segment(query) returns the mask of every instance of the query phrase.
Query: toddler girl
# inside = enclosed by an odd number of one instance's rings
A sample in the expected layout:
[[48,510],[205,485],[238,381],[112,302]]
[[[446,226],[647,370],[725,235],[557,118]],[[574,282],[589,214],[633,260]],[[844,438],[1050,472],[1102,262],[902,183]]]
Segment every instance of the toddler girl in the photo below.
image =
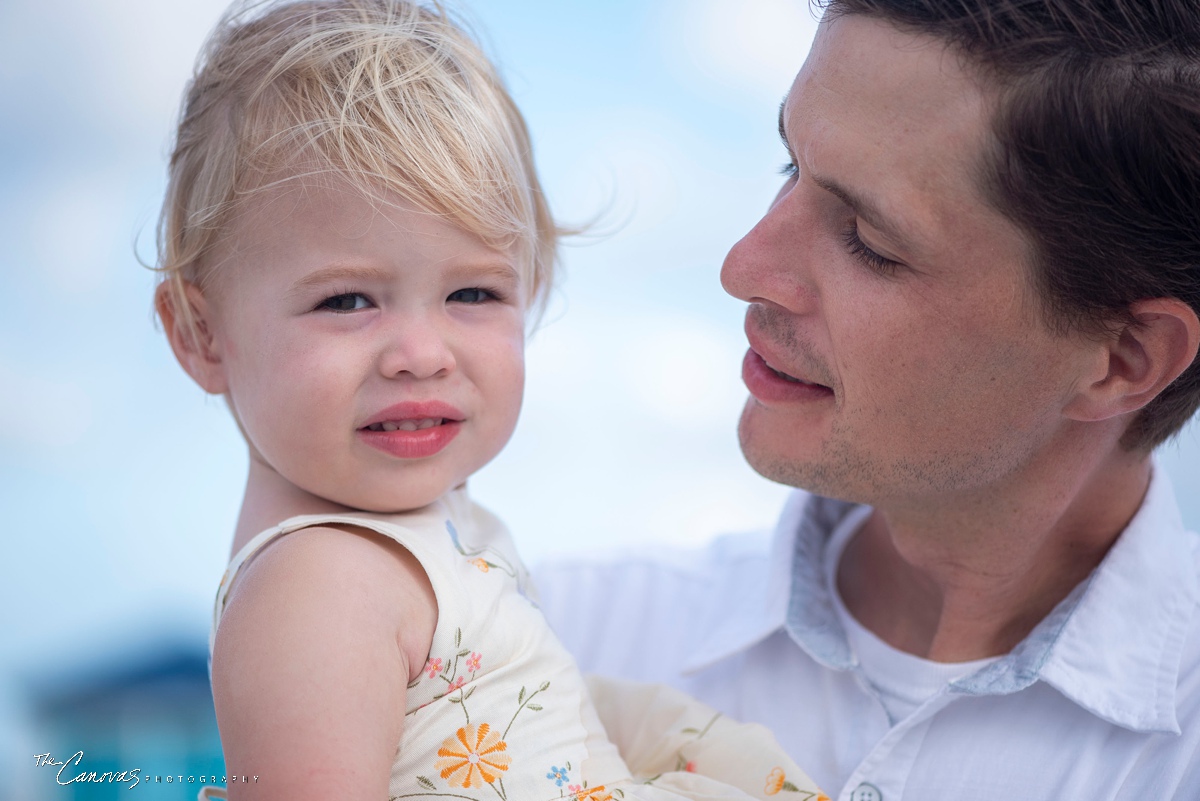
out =
[[485,56],[442,11],[397,0],[310,0],[270,4],[228,14],[209,42],[184,100],[160,231],[161,273],[155,304],[179,363],[206,392],[224,395],[249,447],[250,469],[229,567],[217,594],[212,645],[213,690],[229,776],[255,777],[228,787],[236,798],[311,799],[455,798],[473,800],[745,798],[744,793],[812,799],[816,791],[762,729],[732,723],[671,690],[605,684],[597,689],[604,720],[626,748],[625,760],[609,739],[581,676],[538,612],[525,571],[501,523],[469,499],[464,481],[499,452],[514,428],[522,394],[524,333],[551,284],[557,233],[536,178],[524,123]]

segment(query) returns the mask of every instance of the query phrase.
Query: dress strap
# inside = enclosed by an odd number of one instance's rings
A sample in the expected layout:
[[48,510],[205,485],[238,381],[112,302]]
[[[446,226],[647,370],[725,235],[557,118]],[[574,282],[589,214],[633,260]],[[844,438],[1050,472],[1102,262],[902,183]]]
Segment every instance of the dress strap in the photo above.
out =
[[[318,526],[337,525],[349,526],[374,532],[395,541],[415,556],[435,584],[441,570],[420,536],[406,536],[414,533],[412,527],[380,519],[364,514],[324,514],[320,515],[303,515],[290,518],[256,535],[235,554],[222,577],[215,597],[209,641],[210,675],[211,671],[211,657],[215,643],[216,632],[233,588],[240,572],[269,544],[282,536],[304,529]],[[444,509],[435,504],[427,514],[436,520],[447,517]]]

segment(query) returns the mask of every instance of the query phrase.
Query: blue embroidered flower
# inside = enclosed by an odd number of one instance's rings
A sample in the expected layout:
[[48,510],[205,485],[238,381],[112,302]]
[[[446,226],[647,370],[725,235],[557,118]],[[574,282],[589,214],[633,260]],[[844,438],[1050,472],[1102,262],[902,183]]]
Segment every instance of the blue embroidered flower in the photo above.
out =
[[557,787],[561,787],[565,781],[569,781],[566,769],[552,766],[549,773],[546,775],[547,779],[554,780]]

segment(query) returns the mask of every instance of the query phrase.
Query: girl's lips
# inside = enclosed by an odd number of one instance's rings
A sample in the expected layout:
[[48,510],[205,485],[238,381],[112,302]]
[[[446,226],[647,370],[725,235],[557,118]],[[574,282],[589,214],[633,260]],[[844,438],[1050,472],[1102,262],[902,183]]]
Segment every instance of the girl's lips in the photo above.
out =
[[448,445],[460,431],[465,417],[456,407],[441,401],[405,401],[386,408],[369,418],[356,432],[361,441],[370,446],[398,458],[407,459],[417,459],[432,456]]
[[442,418],[440,423],[424,428],[413,430],[398,429],[394,430],[375,430],[366,427],[358,429],[357,435],[365,444],[396,457],[404,459],[417,459],[433,456],[449,444],[460,431],[462,426],[461,421]]
[[452,422],[462,422],[466,416],[455,407],[442,401],[405,401],[386,408],[375,414],[360,426],[360,430],[386,423],[400,423],[408,421],[418,422],[430,419],[442,419]]
[[783,403],[808,402],[833,399],[833,391],[828,387],[787,376],[771,368],[754,349],[750,347],[744,359],[742,373],[743,380],[751,394],[755,399],[765,403]]

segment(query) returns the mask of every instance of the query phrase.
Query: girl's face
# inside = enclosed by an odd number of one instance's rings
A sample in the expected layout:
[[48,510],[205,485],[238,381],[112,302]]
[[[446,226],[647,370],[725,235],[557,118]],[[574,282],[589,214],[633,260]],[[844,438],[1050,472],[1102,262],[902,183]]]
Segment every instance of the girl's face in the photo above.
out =
[[255,459],[307,493],[356,509],[390,513],[424,506],[460,483],[496,455],[513,432],[522,399],[525,287],[512,259],[459,228],[401,202],[373,203],[357,191],[290,183],[252,199],[236,218],[214,261],[218,271],[207,307],[214,386],[204,388],[227,394]]

